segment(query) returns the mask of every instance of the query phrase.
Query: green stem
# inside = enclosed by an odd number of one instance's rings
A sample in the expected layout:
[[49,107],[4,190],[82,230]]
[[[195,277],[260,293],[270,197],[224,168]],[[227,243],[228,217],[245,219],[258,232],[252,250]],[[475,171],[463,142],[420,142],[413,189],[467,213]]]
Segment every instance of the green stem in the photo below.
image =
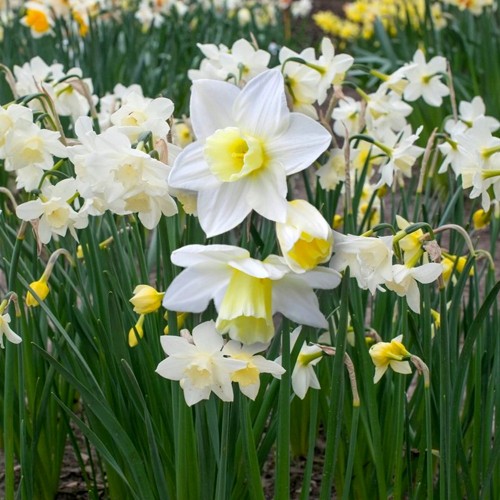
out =
[[[16,346],[6,341],[5,350],[4,406],[4,444],[5,466],[5,500],[14,500],[14,483],[15,479],[14,468],[14,404],[15,378],[15,358],[17,351]],[[18,266],[21,249],[24,238],[24,229],[27,225],[23,223],[20,229],[14,246],[8,279],[8,286],[13,290],[16,279]]]
[[343,409],[342,400],[344,393],[344,356],[346,348],[346,334],[348,329],[349,295],[349,269],[347,269],[342,280],[341,297],[340,302],[342,305],[339,322],[335,348],[336,352],[334,359],[331,382],[331,390],[330,403],[328,412],[326,445],[322,484],[320,494],[320,500],[327,500],[331,498],[331,492],[333,480],[333,475],[343,419]]
[[281,336],[282,338],[282,354],[283,368],[286,370],[282,377],[280,386],[279,399],[279,415],[278,426],[277,449],[276,482],[275,480],[275,498],[290,498],[290,485],[289,481],[290,475],[290,453],[289,449],[290,433],[290,372],[291,368],[290,364],[290,337],[287,331],[283,327]]

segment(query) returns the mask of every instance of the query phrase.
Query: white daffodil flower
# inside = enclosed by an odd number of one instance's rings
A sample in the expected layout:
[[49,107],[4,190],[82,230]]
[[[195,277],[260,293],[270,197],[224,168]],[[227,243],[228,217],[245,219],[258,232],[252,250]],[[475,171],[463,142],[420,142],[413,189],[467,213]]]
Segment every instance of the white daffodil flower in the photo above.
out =
[[436,280],[443,272],[443,265],[436,263],[428,263],[418,267],[408,267],[404,265],[395,264],[392,269],[393,277],[385,283],[387,288],[397,293],[400,297],[406,297],[409,308],[418,314],[420,313],[420,294],[417,281],[424,284],[430,283]]
[[11,343],[19,344],[23,339],[18,335],[11,329],[9,325],[11,319],[10,314],[6,313],[1,315],[0,316],[0,348],[4,349],[3,339],[4,335]]
[[[304,399],[309,388],[320,389],[320,384],[316,374],[314,368],[321,360],[323,356],[323,352],[321,348],[315,345],[309,345],[304,341],[299,353],[291,376],[292,390],[300,399]],[[301,331],[302,326],[298,326],[290,335],[290,350],[293,350]],[[282,355],[275,362],[282,363]]]
[[199,313],[204,311],[212,298],[218,313],[216,328],[222,333],[228,333],[231,338],[247,344],[270,341],[274,334],[273,314],[279,312],[295,322],[325,329],[329,325],[319,308],[318,300],[312,288],[332,289],[340,283],[340,273],[328,268],[320,267],[302,274],[295,274],[281,257],[272,255],[262,261],[251,258],[247,250],[229,245],[190,245],[174,251],[171,257],[173,264],[187,268],[172,281],[166,292],[162,305],[169,310]]
[[304,170],[328,147],[331,137],[323,127],[308,117],[289,111],[286,104],[283,78],[278,69],[264,72],[252,79],[242,90],[226,82],[204,80],[194,81],[191,102],[191,121],[197,141],[187,146],[178,156],[169,177],[169,184],[174,188],[184,189],[198,192],[197,206],[200,223],[207,236],[211,237],[228,231],[238,225],[253,210],[269,220],[281,222],[286,221],[286,197],[287,191],[286,176]]
[[334,237],[334,254],[330,262],[330,267],[340,272],[349,267],[351,277],[356,278],[359,287],[363,289],[369,289],[373,296],[377,289],[382,290],[381,285],[392,279],[392,257],[393,253],[392,246],[393,236],[381,237],[370,237],[351,235],[346,235],[333,231]]
[[426,103],[432,106],[437,107],[441,106],[443,97],[449,95],[449,89],[441,80],[442,74],[446,73],[446,59],[441,56],[437,56],[426,62],[424,54],[419,48],[415,53],[413,59],[413,64],[408,65],[404,73],[409,82],[404,91],[403,96],[407,101],[415,101],[421,96]]
[[192,344],[184,337],[165,335],[160,338],[162,347],[168,357],[159,363],[156,372],[163,377],[172,380],[179,381],[184,393],[186,404],[190,406],[204,399],[208,399],[212,391],[223,401],[227,402],[232,401],[234,396],[231,381],[233,373],[247,367],[247,362],[241,360],[228,358],[221,352],[224,342],[220,334],[216,331],[214,322],[210,321],[201,324],[194,328],[192,334]]
[[332,229],[317,209],[306,201],[298,199],[288,202],[287,222],[276,224],[276,231],[278,240],[284,259],[294,272],[299,273],[312,269],[329,260],[332,252],[333,236]]
[[239,384],[240,391],[250,399],[255,400],[260,388],[260,373],[269,373],[279,380],[285,371],[281,365],[276,362],[268,360],[261,355],[256,355],[267,348],[267,344],[258,343],[250,345],[245,345],[231,339],[223,346],[222,353],[232,359],[240,360],[245,362],[246,366],[232,373],[231,380]]
[[87,227],[88,223],[88,203],[83,206],[78,212],[72,207],[72,199],[76,196],[77,192],[76,181],[72,177],[61,181],[55,185],[47,183],[42,187],[40,198],[29,201],[19,205],[16,210],[16,215],[21,219],[26,221],[35,220],[40,218],[37,230],[41,242],[47,244],[55,236],[65,236],[67,231],[78,241],[76,229],[81,229]]

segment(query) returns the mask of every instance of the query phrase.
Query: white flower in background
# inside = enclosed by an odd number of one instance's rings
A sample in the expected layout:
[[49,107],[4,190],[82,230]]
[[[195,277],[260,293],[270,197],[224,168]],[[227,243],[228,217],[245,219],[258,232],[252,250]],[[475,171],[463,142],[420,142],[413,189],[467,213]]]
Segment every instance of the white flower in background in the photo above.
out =
[[393,253],[392,246],[393,236],[381,237],[370,237],[351,235],[344,235],[334,231],[334,254],[330,262],[330,267],[340,272],[344,271],[348,266],[350,270],[350,276],[356,279],[359,287],[362,289],[369,289],[373,296],[377,289],[382,290],[381,285],[392,279],[392,257]]
[[291,2],[290,9],[291,13],[293,17],[305,17],[309,15],[312,9],[312,0],[297,0]]
[[121,84],[116,84],[113,90],[113,93],[109,93],[99,99],[99,104],[98,119],[101,132],[110,127],[111,125],[111,115],[118,109],[128,93],[134,93],[142,97],[143,95],[142,87],[137,84],[133,84],[127,87]]
[[500,123],[496,118],[485,115],[486,109],[484,102],[481,96],[475,96],[471,102],[463,101],[459,102],[459,120],[457,123],[452,119],[448,120],[445,125],[445,130],[453,137],[454,134],[467,131],[465,129],[484,123],[490,132],[495,132],[500,127]]
[[23,339],[18,335],[11,329],[9,324],[11,320],[10,314],[6,313],[0,315],[0,348],[4,349],[3,337],[5,336],[11,343],[15,344],[19,344]]
[[39,219],[37,231],[41,242],[45,244],[49,243],[53,236],[65,236],[68,230],[73,237],[78,241],[76,229],[81,229],[87,227],[88,223],[88,218],[87,205],[85,205],[77,212],[72,205],[73,200],[77,195],[76,179],[70,178],[61,181],[55,185],[47,183],[42,186],[40,197],[38,199],[29,201],[19,205],[16,210],[17,216],[21,219],[27,221]]
[[437,107],[441,106],[443,97],[449,95],[449,89],[441,80],[442,74],[446,73],[446,59],[441,56],[436,56],[428,62],[426,62],[424,53],[419,48],[415,53],[413,59],[413,63],[408,66],[405,71],[405,76],[409,82],[404,91],[403,95],[404,99],[411,102],[416,100],[421,96],[426,103],[432,106]]
[[46,64],[41,57],[37,56],[21,66],[15,65],[13,69],[14,78],[16,82],[15,89],[18,95],[23,96],[40,92],[40,86],[42,82],[49,81],[59,80],[65,76],[62,64],[57,63],[50,65]]
[[274,334],[273,314],[279,312],[295,322],[325,329],[328,324],[320,310],[318,300],[312,288],[329,289],[335,288],[340,282],[340,275],[331,269],[320,267],[302,274],[294,274],[282,258],[272,255],[262,261],[251,258],[247,250],[229,245],[189,245],[173,252],[171,258],[173,264],[187,268],[172,281],[166,293],[163,302],[164,307],[170,310],[197,313],[204,312],[212,298],[218,312],[217,327],[221,333],[228,333],[231,338],[247,344],[270,341]]
[[255,400],[260,388],[260,373],[269,373],[279,380],[285,371],[280,364],[266,359],[261,355],[256,354],[263,351],[267,348],[267,344],[258,343],[250,345],[246,345],[236,341],[230,340],[223,346],[222,353],[232,359],[240,360],[246,363],[246,366],[232,373],[231,377],[232,381],[239,384],[240,391],[250,399]]
[[345,137],[347,128],[349,136],[359,133],[362,120],[362,106],[360,101],[356,100],[351,97],[346,96],[339,100],[338,105],[333,111],[332,116],[334,121],[333,128],[335,134],[341,137]]
[[[317,389],[321,389],[319,381],[315,372],[314,368],[321,360],[323,356],[323,352],[321,348],[315,345],[309,345],[304,340],[292,372],[291,379],[292,387],[293,391],[300,399],[304,399],[309,388]],[[298,326],[290,335],[290,350],[293,350],[301,331],[302,326]],[[282,355],[275,361],[281,363],[282,361]]]
[[42,129],[30,120],[19,117],[4,138],[3,153],[5,161],[4,166],[5,170],[9,172],[16,171],[18,189],[25,188],[28,192],[37,188],[43,176],[43,171],[51,169],[54,163],[54,157],[63,158],[67,157],[67,149],[59,140],[60,136],[59,132]]
[[281,251],[286,262],[294,272],[299,273],[312,269],[329,260],[332,252],[333,238],[332,229],[322,215],[315,207],[304,200],[297,199],[288,202],[287,218],[285,223],[276,223],[276,232]]
[[110,117],[111,124],[117,126],[118,130],[126,135],[132,142],[136,142],[142,133],[151,132],[153,136],[153,144],[158,139],[166,139],[170,129],[167,121],[172,115],[174,108],[174,104],[170,99],[161,97],[154,99],[146,98],[141,95],[134,92],[128,92],[121,100],[121,104]]
[[393,91],[387,92],[382,86],[378,91],[369,95],[367,100],[365,116],[367,128],[373,133],[377,133],[378,137],[384,135],[389,131],[393,131],[397,134],[407,126],[407,122],[406,117],[410,115],[413,110],[412,106],[404,102],[399,94]]
[[151,26],[158,28],[164,23],[164,19],[161,13],[154,9],[152,3],[148,0],[142,0],[140,3],[134,16],[141,24],[143,31],[147,31]]
[[198,43],[197,46],[204,56],[200,64],[199,69],[192,69],[188,70],[188,78],[193,81],[200,79],[205,79],[226,80],[226,73],[222,68],[220,61],[220,55],[229,52],[228,47],[223,44],[218,45],[212,44],[202,44]]
[[[162,214],[169,217],[177,212],[177,207],[170,195],[167,178],[171,167],[142,151],[131,147],[130,139],[115,127],[109,129],[98,135],[93,131],[91,118],[81,117],[75,125],[75,131],[81,144],[67,148],[70,158],[74,165],[80,194],[84,198],[92,201],[92,215],[100,215],[107,209],[119,215],[137,213],[140,220],[146,228],[151,229],[157,225]],[[173,148],[169,145],[169,152]]]
[[189,407],[202,400],[209,398],[212,391],[224,402],[233,401],[233,392],[231,380],[232,376],[236,371],[247,368],[247,362],[241,360],[228,358],[221,352],[224,342],[222,336],[217,333],[213,320],[196,326],[192,331],[192,344],[186,338],[167,335],[161,336],[160,342],[164,351],[169,357],[159,363],[156,372],[163,377],[171,380],[180,381],[180,385],[183,390],[186,403]]
[[12,104],[5,108],[0,106],[0,159],[5,159],[4,147],[6,139],[10,131],[16,128],[16,124],[19,120],[23,120],[26,122],[33,122],[33,113],[31,109],[17,104]]
[[344,182],[345,180],[346,173],[345,154],[343,149],[335,148],[330,150],[327,162],[316,171],[316,174],[319,178],[319,182],[322,188],[327,191],[334,190],[340,182]]
[[424,148],[413,145],[418,139],[423,128],[422,126],[412,135],[410,126],[406,126],[399,135],[389,132],[385,133],[385,147],[379,144],[378,147],[384,151],[388,156],[388,161],[380,167],[380,172],[381,176],[377,186],[378,187],[383,185],[392,186],[395,173],[400,173],[407,177],[411,177],[411,169],[417,159],[424,153]]
[[221,66],[221,70],[225,71],[226,77],[223,79],[233,83],[242,84],[247,82],[268,68],[271,55],[266,51],[259,49],[256,50],[251,43],[244,39],[238,39],[232,46],[229,52],[221,52],[219,55],[219,62]]
[[420,312],[420,294],[417,282],[427,284],[436,280],[443,272],[443,268],[442,264],[434,263],[429,263],[416,267],[409,267],[397,264],[393,265],[392,274],[392,279],[385,283],[387,288],[395,292],[402,297],[406,297],[407,302],[410,309],[419,314]]
[[306,116],[288,112],[282,76],[277,69],[267,71],[254,78],[241,90],[229,83],[208,80],[194,81],[191,99],[191,121],[197,141],[187,146],[176,159],[168,181],[172,187],[198,192],[198,213],[201,226],[209,237],[224,233],[238,225],[253,210],[269,220],[282,222],[286,220],[287,176],[304,170],[326,149],[331,140],[329,133],[320,125]]

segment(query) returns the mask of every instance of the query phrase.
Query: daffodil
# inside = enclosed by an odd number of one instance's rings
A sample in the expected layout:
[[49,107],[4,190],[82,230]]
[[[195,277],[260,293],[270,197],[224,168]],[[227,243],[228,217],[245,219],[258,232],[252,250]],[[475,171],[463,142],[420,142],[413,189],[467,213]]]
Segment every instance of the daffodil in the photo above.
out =
[[410,309],[417,313],[420,313],[420,294],[417,282],[427,284],[436,280],[443,272],[443,265],[439,263],[428,263],[421,266],[415,267],[409,267],[397,264],[393,265],[393,275],[391,280],[386,281],[385,285],[390,290],[394,291],[400,296],[405,297]]
[[128,337],[128,343],[130,347],[134,347],[138,345],[138,339],[143,338],[144,334],[143,326],[145,315],[141,314],[137,322],[134,327],[129,330]]
[[168,357],[159,363],[156,372],[163,377],[171,380],[180,381],[180,385],[183,390],[186,403],[190,406],[204,399],[208,399],[212,391],[223,401],[233,401],[232,377],[236,371],[247,368],[248,362],[238,359],[228,358],[221,352],[224,342],[220,334],[216,331],[214,322],[210,321],[201,324],[194,328],[192,334],[192,344],[185,337],[171,336],[162,336],[160,340],[163,349]]
[[211,237],[228,231],[238,225],[253,209],[267,219],[279,222],[286,222],[286,197],[287,191],[286,176],[304,170],[328,147],[331,137],[323,127],[309,117],[287,110],[283,78],[278,69],[263,72],[254,78],[241,90],[230,83],[211,80],[198,80],[193,83],[191,102],[191,121],[197,141],[187,146],[176,159],[169,177],[169,184],[174,188],[190,190],[198,193],[197,206],[200,223],[207,236]]
[[164,292],[159,292],[154,288],[148,285],[137,285],[133,292],[134,294],[130,301],[134,307],[134,312],[141,314],[146,314],[154,312],[160,308]]
[[411,368],[408,359],[412,356],[410,354],[402,343],[403,335],[399,335],[390,342],[379,342],[375,344],[370,348],[369,353],[375,366],[375,370],[374,383],[377,383],[385,373],[389,366],[397,373],[406,374],[411,374]]
[[344,235],[334,231],[334,254],[330,262],[330,267],[340,272],[344,271],[348,266],[352,277],[356,278],[359,287],[363,289],[369,289],[373,295],[377,289],[381,289],[381,285],[392,278],[392,245],[393,237],[370,237],[350,235]]
[[218,313],[216,325],[220,333],[228,333],[231,338],[247,344],[270,341],[274,334],[273,314],[279,312],[295,322],[325,329],[329,325],[320,310],[318,300],[312,288],[330,289],[335,287],[341,282],[339,273],[329,268],[321,267],[299,274],[294,273],[282,258],[272,255],[262,261],[251,258],[247,250],[229,245],[189,245],[173,252],[171,259],[175,265],[186,267],[172,282],[166,292],[163,302],[164,307],[169,310],[199,313],[204,311],[212,298]]
[[222,353],[232,359],[240,360],[246,363],[246,366],[232,373],[231,377],[232,381],[239,384],[240,391],[250,399],[255,400],[260,387],[260,373],[269,373],[279,379],[285,371],[282,366],[275,362],[268,360],[261,355],[256,355],[267,348],[267,344],[258,343],[250,345],[245,345],[232,339],[223,346]]
[[22,338],[18,335],[11,329],[9,324],[11,320],[10,314],[4,312],[8,306],[10,301],[8,299],[4,299],[0,305],[0,348],[4,349],[3,339],[4,335],[11,343],[17,344],[21,342]]
[[38,280],[33,282],[29,285],[31,289],[35,292],[39,299],[35,298],[35,296],[29,291],[26,296],[26,305],[29,307],[36,307],[39,305],[39,301],[44,301],[48,295],[50,291],[47,282],[48,278],[44,275]]
[[276,230],[278,241],[285,260],[294,272],[301,273],[329,260],[332,252],[333,238],[332,230],[319,211],[313,206],[304,200],[299,199],[288,202],[287,219],[285,223],[276,223]]

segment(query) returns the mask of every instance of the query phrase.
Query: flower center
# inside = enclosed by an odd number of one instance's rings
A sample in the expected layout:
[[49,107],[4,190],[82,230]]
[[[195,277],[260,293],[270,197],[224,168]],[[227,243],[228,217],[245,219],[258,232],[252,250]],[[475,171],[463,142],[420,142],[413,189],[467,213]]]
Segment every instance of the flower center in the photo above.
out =
[[259,342],[268,342],[274,334],[274,326],[272,318],[272,281],[268,278],[257,278],[234,269],[227,289],[221,304],[216,326],[221,333],[228,333],[231,338],[247,344]]
[[311,235],[305,232],[302,232],[299,239],[288,253],[289,257],[295,261],[303,269],[307,270],[315,268],[320,263],[324,262],[329,256],[331,252],[331,244],[326,240],[312,237]]
[[211,171],[221,182],[232,182],[237,181],[264,167],[265,163],[265,154],[261,140],[254,137],[243,135],[239,129],[235,127],[230,127],[217,130],[214,134],[207,138],[204,150],[204,154]]

